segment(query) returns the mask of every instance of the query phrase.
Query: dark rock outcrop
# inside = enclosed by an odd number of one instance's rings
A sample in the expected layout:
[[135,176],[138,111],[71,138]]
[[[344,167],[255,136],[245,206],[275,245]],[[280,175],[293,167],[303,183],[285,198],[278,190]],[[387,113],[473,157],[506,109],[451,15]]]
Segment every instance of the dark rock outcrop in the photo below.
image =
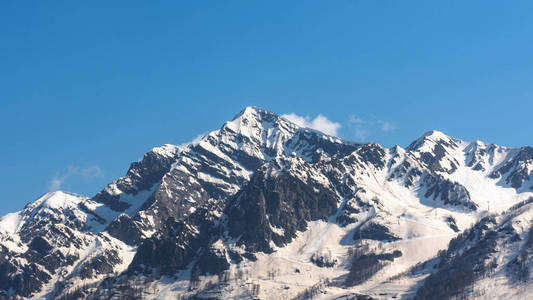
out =
[[213,275],[222,273],[229,268],[229,263],[226,257],[226,251],[223,249],[219,249],[212,247],[208,247],[202,254],[199,259],[195,267],[201,275],[211,274]]
[[211,236],[213,235],[216,229],[214,222],[215,218],[210,209],[200,208],[184,220],[176,220],[172,218],[167,220],[167,224],[150,238],[146,239],[140,244],[136,253],[128,269],[129,274],[141,272],[139,273],[149,274],[154,270],[163,275],[173,275],[178,271],[183,269],[192,262],[198,250],[207,246]]
[[[171,155],[165,155],[153,150],[145,154],[141,161],[132,163],[125,176],[116,181],[116,185],[119,190],[127,194],[132,194],[134,195],[143,190],[149,190],[155,184],[160,181],[165,174],[169,171],[172,164],[177,158],[174,153],[168,153]],[[93,200],[104,204],[113,210],[118,211],[123,211],[131,206],[128,203],[121,201],[119,196],[110,194],[106,188],[93,197]]]
[[114,237],[130,245],[136,245],[141,241],[142,233],[138,226],[128,215],[123,214],[110,223],[106,229],[109,234]]
[[424,179],[424,183],[426,186],[426,190],[424,197],[440,201],[446,205],[462,206],[470,210],[476,210],[477,206],[471,199],[470,194],[466,188],[457,182],[453,182],[445,178],[440,175],[427,175]]
[[307,221],[325,219],[336,211],[338,198],[331,190],[320,186],[310,186],[288,173],[283,173],[274,177],[267,177],[265,169],[256,172],[250,182],[235,197],[227,211],[229,232],[232,237],[238,238],[238,245],[245,245],[247,250],[254,252],[259,251],[267,253],[272,252],[271,241],[278,246],[283,246],[294,238],[297,231],[302,231],[306,229]]
[[115,265],[119,264],[123,261],[119,256],[118,252],[113,250],[106,250],[106,251],[98,255],[83,263],[80,267],[80,278],[85,279],[92,278],[99,275],[104,275],[113,273]]
[[361,226],[354,234],[353,239],[356,240],[367,239],[379,241],[390,242],[400,240],[400,238],[391,233],[387,227],[375,222],[369,222]]
[[506,183],[517,189],[522,187],[522,184],[526,181],[530,179],[531,174],[530,174],[527,166],[533,164],[533,148],[528,146],[521,148],[517,154],[510,160],[506,162],[496,170],[490,174],[490,177],[496,179],[501,177],[505,177],[505,183]]

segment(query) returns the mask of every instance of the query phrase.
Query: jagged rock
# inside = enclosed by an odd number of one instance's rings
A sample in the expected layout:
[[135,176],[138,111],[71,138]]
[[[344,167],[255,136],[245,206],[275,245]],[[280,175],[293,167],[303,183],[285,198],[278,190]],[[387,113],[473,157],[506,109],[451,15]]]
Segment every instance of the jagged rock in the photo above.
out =
[[200,257],[195,267],[199,270],[200,274],[204,275],[209,274],[220,274],[229,268],[229,263],[226,257],[226,251],[223,249],[219,249],[212,247],[208,247],[203,253]]
[[336,220],[339,225],[344,227],[350,224],[358,222],[359,220],[356,216],[364,210],[368,210],[372,207],[371,205],[362,201],[358,194],[358,192],[364,192],[364,190],[360,189],[356,194],[345,202],[343,206],[340,214],[338,214]]
[[440,175],[434,176],[428,175],[424,180],[427,187],[424,197],[429,198],[431,197],[434,200],[440,200],[444,204],[448,205],[461,206],[471,210],[477,210],[477,205],[471,199],[469,191],[465,187],[458,183],[446,179]]
[[533,164],[533,148],[527,146],[521,148],[515,156],[510,160],[506,162],[496,170],[491,173],[490,177],[496,179],[501,177],[507,174],[505,180],[506,183],[517,189],[521,187],[524,182],[530,179],[531,174],[530,174]]
[[114,237],[125,242],[130,245],[136,245],[141,241],[142,233],[138,226],[128,215],[122,214],[116,219],[108,225],[106,229],[109,234]]
[[52,246],[43,238],[39,236],[35,236],[37,237],[33,238],[29,245],[29,248],[34,251],[44,256],[45,255],[52,249]]
[[[127,194],[136,194],[140,191],[150,189],[155,183],[159,182],[164,175],[169,171],[172,164],[176,161],[175,153],[176,149],[172,146],[162,147],[168,152],[163,154],[156,149],[146,153],[141,161],[132,163],[129,168],[125,177],[121,178],[117,182],[112,184],[119,190]],[[128,203],[121,201],[118,195],[111,194],[109,189],[105,189],[96,195],[93,199],[106,205],[113,210],[121,212],[130,207]]]
[[406,150],[416,154],[420,159],[423,165],[425,165],[431,172],[445,172],[450,174],[456,171],[460,164],[458,160],[448,154],[458,148],[459,148],[458,141],[451,138],[438,131],[430,131],[421,138],[409,145]]
[[92,278],[99,275],[111,274],[114,270],[114,266],[121,263],[122,261],[117,251],[107,250],[102,253],[91,259],[80,266],[80,278],[85,279]]
[[160,274],[167,275],[173,275],[178,271],[184,269],[192,260],[198,249],[206,246],[213,233],[214,223],[212,214],[204,208],[200,208],[186,219],[177,221],[174,219],[168,219],[165,227],[150,238],[146,239],[140,244],[133,260],[128,268],[128,273],[151,273],[155,268]]

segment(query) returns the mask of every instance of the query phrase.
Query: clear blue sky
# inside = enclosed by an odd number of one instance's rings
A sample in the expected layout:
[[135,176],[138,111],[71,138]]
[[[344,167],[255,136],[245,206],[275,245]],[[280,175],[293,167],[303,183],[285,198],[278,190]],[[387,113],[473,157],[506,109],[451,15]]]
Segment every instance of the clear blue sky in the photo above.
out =
[[342,125],[338,134],[345,139],[375,141],[387,146],[398,144],[405,146],[429,129],[438,129],[452,136],[470,140],[476,139],[512,146],[533,145],[533,5],[531,1],[350,1],[1,1],[0,6],[0,184],[1,196],[0,214],[16,210],[53,187],[92,196],[109,182],[125,173],[131,161],[137,160],[152,147],[166,143],[181,144],[202,133],[216,129],[247,105],[255,105],[280,113],[292,113],[313,118],[320,114]]

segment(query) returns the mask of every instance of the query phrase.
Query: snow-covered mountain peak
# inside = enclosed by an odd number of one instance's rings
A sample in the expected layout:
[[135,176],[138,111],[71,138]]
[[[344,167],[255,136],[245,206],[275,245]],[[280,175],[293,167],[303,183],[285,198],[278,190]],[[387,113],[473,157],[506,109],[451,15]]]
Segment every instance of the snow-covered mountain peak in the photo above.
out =
[[173,157],[174,156],[179,152],[180,148],[181,147],[174,145],[170,144],[166,144],[161,146],[152,148],[150,151],[155,153],[161,155],[169,157]]
[[56,209],[60,209],[77,205],[79,203],[83,200],[88,198],[83,196],[58,190],[51,192],[45,194],[34,203],[39,203],[41,207],[45,208]]
[[439,172],[452,173],[464,162],[463,148],[467,145],[467,142],[457,139],[452,138],[439,131],[433,130],[428,132],[412,143],[405,149],[410,153],[410,155],[419,160],[428,168],[433,171]]
[[430,130],[423,135],[424,138],[429,139],[451,139],[450,137],[443,132],[442,131],[434,130]]
[[292,132],[296,131],[297,127],[296,125],[289,122],[278,115],[269,111],[255,107],[247,107],[238,114],[230,121],[226,122],[222,128],[222,130],[229,130],[235,133],[248,137],[258,137],[257,135],[262,133],[270,128],[283,129],[281,130]]
[[500,164],[511,155],[513,155],[516,151],[516,150],[501,146],[493,144],[488,144],[482,141],[476,140],[467,145],[464,149],[465,157],[465,162],[466,166],[471,167],[477,171],[489,171]]
[[411,143],[407,148],[408,151],[412,151],[427,152],[433,151],[436,145],[441,145],[449,147],[452,147],[456,148],[463,142],[460,140],[452,138],[440,131],[432,130],[427,132],[422,136],[418,139]]
[[277,115],[269,111],[258,107],[252,106],[248,106],[238,113],[232,120],[232,121],[240,118],[261,118],[261,116],[270,115]]
[[[23,210],[16,213],[21,224],[27,222],[35,216],[41,214],[47,214],[53,212],[61,212],[78,210],[78,205],[84,201],[88,200],[90,198],[83,196],[59,190],[57,191],[49,192],[43,195],[33,202],[26,205]],[[15,219],[13,215],[11,219]],[[1,228],[1,221],[0,226]]]

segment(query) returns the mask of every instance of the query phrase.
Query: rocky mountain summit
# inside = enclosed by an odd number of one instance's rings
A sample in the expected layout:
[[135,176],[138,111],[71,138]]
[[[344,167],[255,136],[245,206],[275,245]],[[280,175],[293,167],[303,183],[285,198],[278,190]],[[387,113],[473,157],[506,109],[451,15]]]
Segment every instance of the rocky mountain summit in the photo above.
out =
[[126,175],[109,184],[92,198],[59,191],[46,194],[17,212],[0,218],[0,299],[312,299],[480,299],[497,298],[524,299],[533,292],[530,270],[533,265],[533,147],[515,149],[476,141],[468,142],[452,138],[439,131],[428,132],[405,148],[396,146],[389,149],[373,143],[367,144],[354,143],[294,124],[280,116],[260,108],[248,107],[220,128],[187,145],[166,145],[151,149],[140,161],[132,163]]

